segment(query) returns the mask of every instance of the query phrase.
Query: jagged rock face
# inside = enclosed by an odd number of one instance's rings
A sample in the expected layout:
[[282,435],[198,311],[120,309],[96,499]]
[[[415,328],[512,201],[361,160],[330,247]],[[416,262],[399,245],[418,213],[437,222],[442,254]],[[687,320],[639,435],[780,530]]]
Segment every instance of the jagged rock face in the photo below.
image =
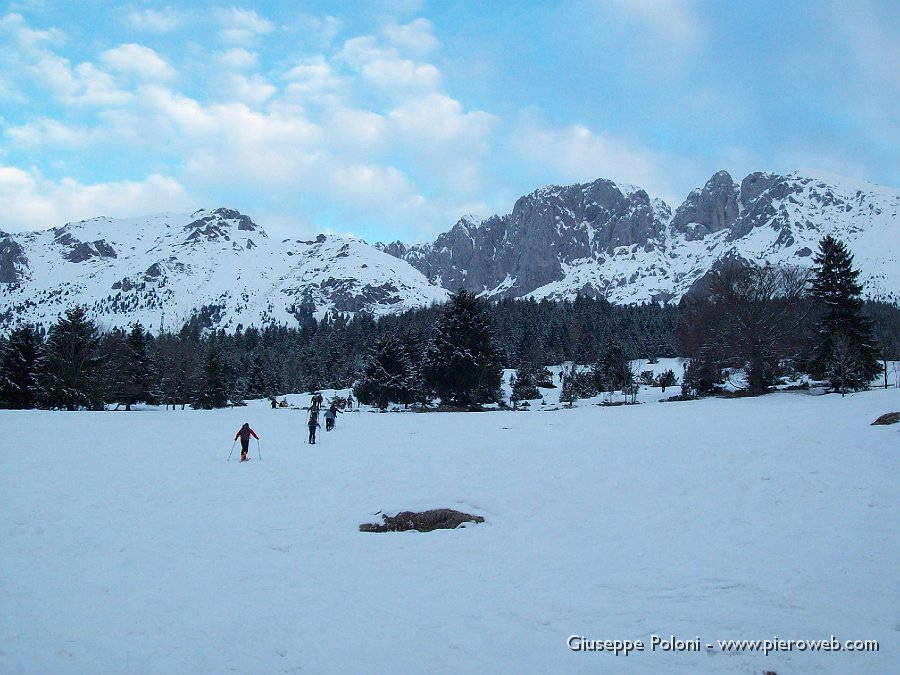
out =
[[220,240],[231,241],[231,230],[235,228],[239,231],[259,232],[263,236],[267,236],[250,217],[230,209],[221,208],[209,213],[207,213],[186,225],[184,229],[188,234],[184,243],[203,241],[216,241]]
[[106,258],[114,258],[118,256],[115,251],[105,240],[99,240],[92,242],[79,242],[73,245],[69,253],[64,256],[71,262],[80,263],[95,257]]
[[701,190],[694,190],[676,211],[670,224],[674,231],[683,233],[688,241],[698,240],[716,232],[732,227],[739,215],[739,202],[741,196],[729,172],[721,171],[713,175]]
[[434,244],[410,248],[405,251],[393,244],[382,249],[407,261],[431,280],[451,291],[460,288],[494,297],[518,297],[564,277],[564,268],[575,261],[601,256],[619,247],[632,246],[646,247],[662,236],[670,213],[663,203],[653,203],[645,191],[620,187],[608,180],[599,180],[589,184],[544,188],[518,200],[509,215],[492,217],[478,224],[468,219],[461,220],[448,232],[439,236]]
[[25,254],[23,247],[9,236],[4,233],[0,232],[0,283],[18,283],[24,276],[25,272],[28,268],[28,260]]
[[[760,172],[749,174],[738,186],[728,173],[721,170],[690,195],[673,215],[668,206],[639,189],[602,180],[582,185],[543,188],[518,200],[511,213],[479,222],[467,217],[431,243],[407,248],[398,242],[380,249],[407,261],[431,280],[452,292],[461,287],[487,297],[573,298],[577,294],[605,297],[613,302],[676,301],[722,257],[739,257],[758,264],[765,262],[808,265],[820,238],[828,233],[853,239],[871,230],[874,240],[890,238],[890,224],[900,208],[900,194],[870,186],[855,190],[847,185],[795,175],[783,176]],[[864,252],[873,262],[872,276],[880,280],[897,275],[889,271],[896,257],[863,243]]]

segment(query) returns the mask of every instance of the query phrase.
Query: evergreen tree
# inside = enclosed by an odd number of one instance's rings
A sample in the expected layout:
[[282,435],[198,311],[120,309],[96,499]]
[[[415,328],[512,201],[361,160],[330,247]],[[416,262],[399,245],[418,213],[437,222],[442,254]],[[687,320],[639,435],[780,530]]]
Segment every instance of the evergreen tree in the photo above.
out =
[[623,390],[634,385],[634,374],[631,369],[630,362],[626,350],[619,344],[609,340],[604,348],[598,360],[594,365],[592,369],[597,390],[612,392],[618,390]]
[[368,405],[376,405],[381,410],[385,410],[391,402],[402,403],[412,402],[412,392],[414,388],[414,369],[408,357],[408,353],[402,342],[394,335],[389,334],[384,336],[370,349],[368,361],[361,377],[354,388],[355,397],[362,403]]
[[433,395],[426,383],[423,373],[423,359],[424,349],[422,345],[422,339],[413,333],[409,333],[402,339],[403,350],[410,369],[407,398],[409,403],[417,403],[421,405],[428,405],[433,399]]
[[127,340],[133,354],[136,366],[133,378],[133,384],[135,388],[135,402],[142,402],[154,404],[156,400],[153,384],[155,380],[154,364],[150,352],[150,345],[151,337],[139,321],[132,328],[128,335]]
[[253,398],[269,398],[278,395],[282,390],[278,371],[273,367],[271,358],[261,350],[257,350],[250,363],[247,381],[247,395]]
[[673,370],[671,368],[665,370],[656,377],[653,382],[653,385],[661,387],[661,391],[665,392],[666,388],[673,386],[677,383],[677,379]]
[[561,390],[560,401],[566,403],[567,407],[572,408],[574,404],[578,399],[581,388],[579,385],[579,375],[574,364],[569,371],[563,371],[560,384]]
[[126,410],[131,410],[131,406],[141,400],[140,373],[141,366],[135,353],[130,343],[121,329],[115,329],[101,338],[101,347],[103,356],[101,371],[101,376],[104,400],[109,403],[124,404]]
[[484,308],[474,295],[460,289],[445,307],[435,326],[431,342],[426,353],[423,371],[426,383],[434,390],[444,404],[468,406],[499,400],[502,369],[499,352],[494,342],[493,331]]
[[96,409],[102,407],[102,398],[99,383],[100,356],[98,331],[94,323],[88,319],[83,308],[77,307],[70,310],[51,327],[38,362],[38,396],[41,406],[71,410],[85,408]]
[[226,407],[233,394],[233,376],[232,369],[223,351],[220,336],[211,336],[206,348],[206,353],[203,360],[203,366],[194,389],[194,398],[191,404],[194,409],[210,409]]
[[515,379],[512,385],[511,398],[514,402],[541,398],[541,394],[537,386],[539,381],[540,371],[534,368],[533,364],[523,364],[517,369]]
[[858,283],[859,270],[853,270],[853,257],[842,242],[829,235],[821,240],[819,250],[814,260],[811,294],[820,311],[815,344],[810,370],[815,377],[828,379],[832,390],[842,392],[868,388],[870,381],[881,371],[872,333],[872,323],[863,315],[862,286]]
[[526,324],[522,329],[516,352],[517,360],[516,378],[512,384],[511,399],[514,403],[519,401],[536,399],[542,396],[537,386],[544,383],[545,368],[542,362],[543,354],[539,343],[530,327]]
[[25,325],[12,332],[0,358],[0,407],[18,409],[30,409],[36,405],[36,385],[37,363],[42,343],[40,336],[31,325]]
[[156,366],[157,378],[153,389],[155,397],[165,404],[167,409],[171,403],[173,411],[176,405],[181,405],[182,409],[195,398],[194,384],[200,379],[197,370],[199,361],[200,345],[184,335],[176,335],[168,333],[160,336],[157,342],[156,357]]

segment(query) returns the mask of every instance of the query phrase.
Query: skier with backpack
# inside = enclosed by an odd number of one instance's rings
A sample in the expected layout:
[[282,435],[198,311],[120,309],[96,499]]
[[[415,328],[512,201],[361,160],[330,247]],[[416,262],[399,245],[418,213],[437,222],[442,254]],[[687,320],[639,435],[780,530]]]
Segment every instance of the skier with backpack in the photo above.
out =
[[251,435],[259,441],[259,437],[252,429],[246,421],[236,434],[235,439],[236,441],[239,437],[241,441],[241,462],[248,461],[248,454],[249,442]]
[[308,422],[308,427],[309,431],[308,442],[310,444],[316,444],[316,429],[320,427],[318,420],[318,414],[319,410],[318,407],[311,407]]
[[326,422],[326,431],[330,431],[334,428],[336,420],[336,416],[338,413],[342,413],[342,411],[338,410],[336,402],[332,402],[329,408],[325,411],[324,415]]

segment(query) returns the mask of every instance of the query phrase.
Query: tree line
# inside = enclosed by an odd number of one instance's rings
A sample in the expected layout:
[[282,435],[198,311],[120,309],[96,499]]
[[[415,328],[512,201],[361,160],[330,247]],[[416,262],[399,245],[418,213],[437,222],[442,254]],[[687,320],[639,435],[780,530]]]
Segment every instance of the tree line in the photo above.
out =
[[154,334],[138,323],[127,330],[101,331],[80,306],[71,309],[44,333],[31,325],[21,325],[0,342],[0,408],[100,409],[142,403],[207,409],[238,404],[245,400],[327,388],[353,390],[360,401],[384,408],[391,403],[428,404],[438,399],[445,405],[468,407],[499,400],[503,368],[514,368],[512,404],[540,397],[539,390],[554,379],[545,366],[569,362],[563,382],[562,399],[569,402],[603,391],[619,390],[634,395],[640,385],[673,386],[677,375],[671,371],[655,378],[633,371],[633,359],[686,356],[690,365],[681,375],[683,396],[713,393],[733,371],[745,374],[748,393],[761,394],[787,376],[805,372],[842,392],[863,388],[894,359],[900,359],[900,307],[886,303],[864,303],[851,255],[840,241],[824,238],[812,270],[726,263],[711,279],[706,293],[685,297],[677,307],[654,304],[618,306],[599,298],[578,297],[572,301],[504,300],[491,304],[461,290],[444,305],[421,308],[385,317],[330,315],[318,320],[305,315],[296,327],[278,326],[241,329],[229,334],[211,328],[212,312],[202,310],[178,332]]

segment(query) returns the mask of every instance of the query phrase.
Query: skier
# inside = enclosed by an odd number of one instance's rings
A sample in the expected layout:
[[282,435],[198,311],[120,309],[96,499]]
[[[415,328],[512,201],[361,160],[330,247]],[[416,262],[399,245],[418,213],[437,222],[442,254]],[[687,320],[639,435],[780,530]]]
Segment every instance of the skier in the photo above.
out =
[[276,409],[278,407],[278,403],[275,397],[272,397],[270,401],[271,403],[271,407],[272,409]]
[[318,407],[311,407],[308,423],[309,434],[308,439],[308,444],[316,444],[316,429],[321,426],[318,421]]
[[249,441],[251,435],[259,441],[259,438],[252,428],[250,428],[249,423],[246,423],[240,428],[235,437],[236,441],[240,436],[241,444],[241,462],[248,461],[248,455]]
[[315,392],[311,399],[311,408],[317,409],[321,407],[323,403],[323,395],[319,392]]
[[352,393],[348,393],[347,400],[346,398],[347,408],[352,410],[353,406],[353,402]]
[[336,420],[336,416],[338,413],[342,413],[342,411],[338,410],[336,402],[332,402],[329,408],[325,411],[324,415],[326,422],[326,431],[330,431],[334,428]]

